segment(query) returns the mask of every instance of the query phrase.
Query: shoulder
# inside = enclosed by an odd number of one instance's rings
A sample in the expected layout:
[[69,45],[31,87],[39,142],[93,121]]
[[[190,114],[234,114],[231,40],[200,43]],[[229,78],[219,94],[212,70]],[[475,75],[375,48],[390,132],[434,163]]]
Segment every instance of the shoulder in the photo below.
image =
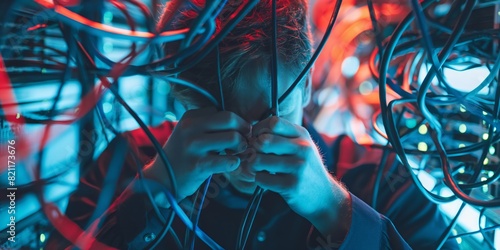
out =
[[[383,152],[382,148],[377,147],[373,145],[363,145],[359,144],[354,141],[350,137],[346,135],[342,135],[335,137],[331,137],[322,135],[323,138],[328,144],[333,145],[332,148],[336,157],[335,161],[336,163],[335,170],[337,177],[341,178],[343,176],[348,172],[363,166],[371,165],[375,166],[379,164],[383,156]],[[390,162],[392,162],[394,155],[390,153],[389,157]]]
[[[159,142],[160,144],[164,144],[167,140],[171,134],[177,122],[166,121],[156,126],[148,127],[153,135]],[[152,146],[152,143],[144,130],[139,128],[133,130],[122,133],[125,136],[132,140],[133,140],[134,144],[140,147]]]

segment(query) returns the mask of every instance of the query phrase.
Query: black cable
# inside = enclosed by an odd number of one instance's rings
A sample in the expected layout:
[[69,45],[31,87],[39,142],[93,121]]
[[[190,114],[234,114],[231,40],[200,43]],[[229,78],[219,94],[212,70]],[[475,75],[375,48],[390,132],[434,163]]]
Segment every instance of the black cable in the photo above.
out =
[[[118,133],[104,115],[102,111],[102,107],[98,107],[98,115],[100,119],[104,121],[104,126],[114,133],[116,137]],[[156,214],[162,223],[166,222],[165,220],[159,211],[158,207],[157,207],[152,195],[147,187],[145,187],[146,192]],[[82,55],[87,55],[87,58],[91,65],[95,68],[96,66],[92,59],[88,57],[88,54],[79,42],[80,47],[80,51]],[[143,177],[142,172],[141,166],[138,162],[138,156],[131,150],[133,157],[137,164],[138,168],[139,177]],[[137,54],[135,51],[135,45],[134,48],[130,54],[126,58],[133,57]],[[134,29],[133,21],[129,20],[130,26]],[[171,231],[175,240],[177,237],[175,232]],[[157,237],[155,241],[160,241],[162,237]],[[169,220],[170,224],[173,219],[173,214]],[[169,224],[168,226],[164,228],[170,228]],[[115,80],[118,82],[118,79]],[[81,54],[76,54],[79,55]]]
[[[221,74],[221,69],[220,54],[219,45],[216,48],[216,64],[217,78],[219,89],[219,94],[220,96],[219,101],[221,110],[225,110],[225,104]],[[202,195],[200,206],[197,210],[196,220],[194,221],[195,229],[198,224],[199,216],[201,212],[205,196],[212,176],[211,175],[205,184],[204,191]],[[188,242],[190,242],[190,249],[194,249],[194,244],[195,238],[194,234],[190,235],[191,230],[186,227],[185,238],[185,245],[184,249],[187,249]],[[191,221],[193,219],[192,216],[195,209],[194,207],[199,195],[200,190],[198,190],[194,199],[193,206],[190,217]]]
[[441,166],[443,170],[444,176],[446,183],[453,193],[458,197],[464,201],[470,204],[485,207],[496,207],[500,206],[500,199],[493,199],[486,201],[481,200],[471,197],[459,188],[457,184],[451,175],[450,166],[447,155],[446,156],[446,151],[437,133],[431,128],[430,134],[432,139],[436,146],[440,155],[441,162]]
[[299,75],[289,88],[285,91],[283,95],[279,98],[278,103],[281,103],[293,90],[303,79],[305,75],[309,73],[309,71],[315,62],[327,41],[330,35],[340,10],[342,0],[337,0],[335,5],[327,28],[323,37],[313,55],[307,64]]
[[[108,89],[113,93],[115,97],[118,101],[130,114],[139,124],[154,145],[159,144],[155,137],[151,133],[147,127],[144,123],[130,107],[121,97],[116,90],[116,84],[111,84]],[[171,227],[175,213],[172,211],[166,223],[163,227],[159,235],[145,248],[152,249],[158,245],[164,237],[169,230],[174,238],[176,244],[180,245],[180,241],[179,241],[177,236]],[[155,212],[160,220],[161,221],[165,222],[164,218],[161,214],[154,199],[147,186],[144,186],[149,199],[152,205]],[[143,183],[146,181],[139,163],[138,166],[138,171],[141,182]],[[157,152],[159,155],[164,154],[163,150]]]
[[[195,226],[192,228],[196,228],[198,225],[202,210],[206,195],[211,182],[212,176],[212,174],[205,182],[205,184],[203,188],[203,192],[201,198],[199,206],[196,212],[196,216],[193,225]],[[191,237],[190,241],[189,239],[190,244],[190,248],[189,249],[193,250],[195,245],[195,234],[194,232],[190,235]]]
[[448,240],[453,228],[454,228],[462,211],[466,204],[465,202],[462,202],[460,207],[456,214],[446,229],[444,230],[439,239],[437,242],[437,247],[434,249],[441,249],[442,247],[446,242]]
[[182,41],[180,47],[181,50],[184,49],[191,44],[192,40],[193,41],[198,30],[200,30],[204,23],[211,18],[213,19],[216,17],[212,14],[217,8],[220,4],[220,0],[216,0],[218,1],[207,1],[205,4],[204,8],[199,12],[197,17],[193,20],[189,30],[185,37]]
[[378,51],[379,58],[381,58],[383,50],[382,39],[382,34],[380,30],[379,29],[379,24],[378,24],[376,15],[375,10],[373,4],[373,0],[367,0],[367,4],[369,12],[371,22],[375,40]]
[[244,250],[250,234],[253,224],[255,220],[256,215],[260,206],[261,201],[265,190],[261,189],[259,194],[257,195],[255,209],[254,207],[253,212],[250,218],[251,218],[250,222],[246,230],[246,235],[245,233],[243,244],[241,249]]
[[[382,148],[383,152],[379,165],[378,165],[376,177],[374,183],[372,195],[372,203],[371,205],[373,209],[377,210],[378,194],[379,192],[381,179],[388,159],[389,154],[389,150],[385,149],[387,148]],[[403,116],[404,112],[402,112],[398,115],[397,122],[398,124]],[[395,158],[391,167],[391,169],[398,163],[397,159]],[[386,146],[389,146],[390,142],[387,142]]]
[[[388,157],[389,151],[383,148],[383,152],[382,157],[378,166],[377,171],[376,177],[374,183],[372,195],[372,201],[371,205],[373,209],[377,210],[378,193],[379,193],[381,179],[384,171],[386,162]],[[397,162],[397,159],[394,159],[394,162]],[[388,142],[387,145],[389,144]]]
[[468,236],[479,233],[481,233],[481,231],[485,232],[494,230],[500,228],[500,224],[498,224],[496,225],[484,228],[481,230],[473,231],[460,234],[455,235],[453,236],[448,237],[450,238],[457,238],[461,237]]
[[[395,125],[390,120],[393,108],[389,109],[387,105],[386,90],[386,81],[389,80],[385,77],[379,77],[379,96],[381,111],[381,115],[388,139],[399,156],[403,164],[411,174],[412,172],[412,169],[409,163],[404,150],[398,138],[398,134],[393,130]],[[379,69],[379,76],[386,76],[391,57],[395,47],[401,36],[408,27],[414,17],[410,14],[409,14],[399,23],[384,50]],[[412,180],[420,191],[421,190],[425,197],[429,200],[435,203],[447,202],[447,201],[436,195],[427,191],[416,177],[412,173],[411,176]],[[435,0],[427,0],[422,3],[422,8],[426,8],[432,4]],[[391,101],[392,104],[394,101]]]
[[[475,172],[472,178],[472,181],[476,181],[483,169],[484,161],[489,151],[490,146],[492,145],[494,132],[495,132],[494,127],[493,125],[490,125],[488,129],[488,135],[489,135],[484,146],[480,157],[475,167]],[[494,104],[493,111],[494,117],[499,117],[500,113],[500,107],[499,103],[500,97],[500,87],[498,86],[496,87],[495,96],[495,100],[496,100]],[[497,171],[490,179],[493,180],[498,179],[500,176],[500,171]],[[468,187],[466,183],[465,185],[459,185],[460,188]],[[490,180],[485,180],[487,181],[480,181],[483,183],[490,183]]]
[[[219,46],[216,46],[216,62],[217,80],[219,88],[219,93],[220,97],[219,101],[220,105],[220,109],[223,111],[226,110],[225,105],[225,101],[222,82],[221,73],[220,51]],[[196,212],[196,217],[194,223],[194,227],[195,229],[198,224],[205,197],[212,178],[212,176],[210,176],[206,181],[203,193],[201,199],[199,207]],[[188,228],[186,231],[186,239],[190,239],[187,241],[190,242],[190,249],[194,249],[195,239],[195,234],[190,234],[190,230]],[[198,196],[199,190],[198,191],[195,198],[195,203],[196,201]],[[193,204],[193,208],[194,210],[194,206]]]
[[431,62],[432,66],[421,85],[418,92],[417,101],[418,106],[423,115],[429,122],[432,128],[436,129],[439,134],[442,126],[435,120],[425,104],[425,98],[433,77],[437,76],[440,82],[448,85],[439,71],[451,52],[463,32],[468,21],[477,2],[477,0],[467,0],[464,9],[459,18],[459,20],[454,28],[452,33],[443,48],[436,57],[434,54],[432,42],[429,36],[427,26],[424,20],[422,8],[418,3],[417,0],[411,0],[411,1],[417,22],[422,32],[424,46]]
[[484,230],[481,224],[481,220],[484,215],[484,211],[485,212],[487,208],[481,208],[479,216],[478,223],[479,230],[481,233],[484,239],[484,240],[490,248],[491,249],[496,249],[493,242],[492,241],[486,234],[488,232],[484,231]]
[[139,176],[139,180],[142,187],[145,191],[148,198],[153,208],[153,210],[160,221],[164,225],[160,231],[159,235],[151,242],[144,249],[154,249],[162,240],[166,236],[166,232],[170,231],[174,239],[174,241],[180,250],[181,245],[177,235],[172,229],[171,225],[175,216],[173,209],[170,213],[167,220],[160,211],[154,199],[150,189],[146,182],[150,181],[146,179],[143,174],[142,165],[139,161],[138,156],[134,150],[130,150],[132,157],[136,164],[137,168],[137,172]]
[[[168,75],[177,74],[190,68],[197,64],[211,52],[229,33],[237,24],[240,21],[252,10],[259,1],[260,0],[248,0],[247,4],[239,7],[233,15],[235,17],[230,19],[227,22],[215,37],[208,42],[208,44],[196,53],[192,55],[188,58],[184,62],[179,64],[177,68],[156,71]],[[147,68],[155,67],[157,65],[148,65]]]
[[[277,35],[278,30],[277,25],[277,6],[276,0],[271,0],[272,5],[271,6],[271,23],[272,27],[271,42],[271,47],[272,57],[270,70],[271,80],[271,107],[270,111],[271,115],[275,116],[279,116],[278,87],[278,58]],[[250,202],[246,209],[245,215],[240,227],[237,242],[238,245],[237,248],[243,250],[245,247],[258,210],[260,205],[260,202],[264,194],[264,190],[261,187],[257,186],[252,197],[252,202]]]
[[217,78],[219,89],[220,99],[220,105],[222,110],[226,110],[225,105],[225,100],[223,90],[223,88],[221,76],[221,68],[220,51],[219,46],[216,46],[216,55],[217,73]]
[[[196,210],[196,202],[199,198],[201,191],[199,187],[194,197],[193,202],[190,213],[189,218],[190,221],[194,221],[194,218]],[[187,227],[186,226],[184,240],[184,244],[182,248],[180,248],[186,250],[190,249],[188,247],[190,241],[191,243],[191,238],[190,234],[192,230],[191,230]],[[193,233],[194,235],[194,232]]]
[[[397,151],[403,164],[407,169],[410,174],[411,179],[412,179],[416,186],[427,199],[437,204],[446,203],[454,200],[457,198],[453,196],[447,197],[442,197],[431,192],[426,189],[415,174],[413,174],[413,170],[410,164],[406,155],[404,147],[401,144],[401,140],[398,133],[395,130],[396,124],[394,120],[393,115],[388,115],[388,126],[386,126],[387,131],[388,135],[390,133],[395,137],[391,141],[392,145],[402,151]],[[393,107],[396,103],[403,102],[408,102],[408,100],[404,100],[400,99],[401,100],[392,100],[388,106],[389,108],[387,112],[391,112],[388,114],[392,114]]]
[[175,216],[175,212],[172,210],[168,218],[168,223],[165,224],[160,232],[158,236],[154,237],[156,238],[144,249],[154,250],[165,236],[170,231],[174,238],[174,242],[176,243],[178,249],[182,249],[182,246],[175,232],[172,228],[171,225],[173,221]]
[[[240,250],[244,250],[245,245],[248,238],[251,227],[257,211],[257,209],[252,209],[259,206],[260,205],[260,201],[262,197],[263,189],[261,188],[256,188],[252,196],[251,200],[248,204],[245,210],[245,214],[240,224],[240,229],[238,233],[235,249]],[[253,217],[251,219],[250,225],[249,226],[247,222],[249,217]],[[252,211],[256,211],[253,214]],[[250,215],[252,212],[252,216]]]
[[271,113],[275,116],[279,116],[278,99],[278,58],[277,35],[277,11],[276,0],[271,0],[272,4],[272,16],[271,23],[272,21],[271,48],[272,53],[271,68],[271,88],[272,86],[271,93]]

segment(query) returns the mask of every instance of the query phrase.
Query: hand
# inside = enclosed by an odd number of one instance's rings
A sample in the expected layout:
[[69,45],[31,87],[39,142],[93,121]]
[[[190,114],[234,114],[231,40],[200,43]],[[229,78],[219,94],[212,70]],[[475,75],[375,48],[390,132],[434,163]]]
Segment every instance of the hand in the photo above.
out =
[[[207,178],[213,174],[234,171],[240,164],[240,159],[236,154],[244,151],[247,147],[247,141],[246,136],[250,135],[250,125],[243,119],[234,113],[226,111],[219,112],[214,108],[202,108],[204,109],[191,110],[187,111],[180,120],[163,148],[172,167],[177,184],[177,198],[181,200],[188,196],[192,195]],[[170,187],[170,183],[166,169],[161,159],[157,158],[154,163],[147,167],[144,172],[145,176],[156,180]]]
[[325,169],[321,156],[315,144],[312,140],[307,130],[303,127],[274,116],[261,121],[253,127],[252,135],[255,139],[252,145],[257,153],[249,164],[249,168],[256,173],[256,183],[263,188],[280,194],[294,211],[308,220],[321,232],[326,235],[344,226],[344,222],[338,217],[349,218],[349,209],[345,210],[345,205],[349,203],[349,194]]

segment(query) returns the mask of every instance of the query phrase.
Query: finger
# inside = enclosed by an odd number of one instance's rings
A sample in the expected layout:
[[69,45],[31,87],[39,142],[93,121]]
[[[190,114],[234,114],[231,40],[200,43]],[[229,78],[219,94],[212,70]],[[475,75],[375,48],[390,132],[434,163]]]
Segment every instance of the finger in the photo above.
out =
[[252,146],[256,149],[257,152],[269,154],[286,155],[290,155],[303,154],[307,149],[311,145],[307,139],[299,138],[289,138],[278,135],[270,134],[261,134],[252,142]]
[[265,189],[279,193],[284,193],[291,189],[295,186],[297,182],[297,178],[295,175],[287,174],[272,174],[265,172],[258,172],[255,177],[256,184]]
[[186,117],[190,118],[194,118],[204,116],[211,114],[218,112],[217,111],[216,107],[212,106],[207,107],[198,109],[191,109],[185,112],[183,116]]
[[212,133],[204,134],[200,136],[196,137],[192,140],[186,142],[185,148],[187,148],[192,152],[199,154],[205,154],[209,152],[215,152],[219,153],[228,150],[238,153],[246,150],[248,146],[247,139],[243,135],[238,132],[234,131],[226,131],[224,132]]
[[254,160],[257,153],[255,149],[251,147],[250,148],[250,143],[249,146],[245,151],[238,154],[238,156],[242,162],[250,162]]
[[254,182],[255,180],[255,172],[251,170],[250,169],[247,161],[241,160],[241,157],[240,160],[240,164],[238,168],[236,170],[229,173],[230,175],[231,176],[243,181],[248,182]]
[[242,118],[232,112],[226,111],[214,111],[213,106],[208,108],[192,110],[187,111],[182,118],[177,126],[183,129],[190,129],[195,132],[199,133],[208,132],[215,132],[229,130],[235,130],[245,135],[250,135],[251,125]]
[[246,121],[235,113],[228,111],[220,111],[209,116],[208,119],[204,120],[204,127],[205,131],[209,132],[213,132],[225,130],[235,130],[245,135],[249,135],[250,133],[251,125]]
[[256,137],[262,134],[267,133],[280,135],[286,137],[292,137],[290,138],[298,137],[304,134],[305,129],[304,128],[285,119],[273,116],[267,118],[253,126],[252,136]]
[[304,160],[294,156],[290,155],[282,156],[284,155],[262,154],[258,153],[253,161],[249,162],[248,164],[251,170],[255,172],[266,171],[273,173],[286,173],[288,174],[297,172],[299,168],[304,165]]
[[233,171],[239,167],[240,163],[240,159],[236,156],[210,154],[200,159],[197,163],[197,169],[203,173],[205,173],[208,175],[220,173],[224,173]]

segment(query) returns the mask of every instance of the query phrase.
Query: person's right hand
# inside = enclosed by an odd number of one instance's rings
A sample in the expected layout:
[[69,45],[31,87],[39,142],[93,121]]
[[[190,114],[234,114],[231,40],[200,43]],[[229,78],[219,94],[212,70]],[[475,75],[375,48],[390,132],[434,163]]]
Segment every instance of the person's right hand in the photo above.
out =
[[[247,137],[250,133],[251,126],[245,120],[234,113],[227,111],[218,111],[213,107],[187,111],[180,120],[174,129],[163,149],[173,169],[177,185],[177,199],[181,200],[188,196],[192,195],[210,175],[219,173],[235,171],[240,164],[240,159],[236,154],[243,152],[247,147]],[[144,171],[144,177],[156,180],[170,188],[170,182],[166,168],[162,160],[158,156],[152,164],[147,167]]]

